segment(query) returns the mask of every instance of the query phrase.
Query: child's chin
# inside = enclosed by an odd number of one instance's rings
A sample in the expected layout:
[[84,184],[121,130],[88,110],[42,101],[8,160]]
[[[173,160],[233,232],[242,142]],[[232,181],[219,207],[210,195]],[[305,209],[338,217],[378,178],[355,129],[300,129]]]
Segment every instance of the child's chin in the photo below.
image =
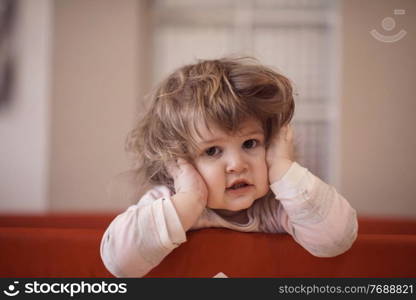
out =
[[232,205],[216,206],[214,207],[209,205],[206,207],[216,210],[223,210],[232,212],[236,212],[249,208],[252,204],[253,203],[249,203],[245,204],[237,205]]
[[254,204],[255,199],[244,199],[244,200],[236,202],[237,203],[231,203],[229,208],[228,209],[228,210],[233,211],[238,211],[242,210],[247,209],[252,206],[253,202]]
[[236,212],[242,210],[247,209],[252,206],[255,201],[258,198],[256,198],[252,196],[248,196],[244,197],[241,197],[232,199],[228,198],[229,199],[225,198],[221,203],[210,203],[210,201],[208,201],[207,206],[208,208],[216,210],[224,210]]

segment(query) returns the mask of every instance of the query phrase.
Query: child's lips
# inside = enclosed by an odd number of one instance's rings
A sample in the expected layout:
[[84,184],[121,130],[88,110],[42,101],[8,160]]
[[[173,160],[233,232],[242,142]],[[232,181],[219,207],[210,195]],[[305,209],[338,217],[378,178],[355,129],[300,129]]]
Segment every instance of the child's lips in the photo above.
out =
[[233,187],[238,186],[242,186],[251,185],[251,184],[248,180],[241,178],[242,179],[238,179],[233,182],[227,187],[225,188],[228,189],[233,189]]
[[226,189],[226,193],[233,195],[239,195],[244,194],[248,192],[255,187],[253,186],[255,185],[249,184],[246,185],[238,188],[232,189],[234,188],[228,188]]

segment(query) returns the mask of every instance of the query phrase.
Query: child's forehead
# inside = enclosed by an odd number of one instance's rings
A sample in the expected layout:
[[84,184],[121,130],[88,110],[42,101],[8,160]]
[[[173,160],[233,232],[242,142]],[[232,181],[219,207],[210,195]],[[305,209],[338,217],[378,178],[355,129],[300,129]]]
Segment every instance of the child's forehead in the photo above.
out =
[[205,141],[233,135],[234,136],[242,136],[254,134],[264,134],[261,122],[255,119],[248,119],[241,122],[241,124],[237,127],[236,131],[232,133],[226,130],[218,124],[209,121],[203,122],[205,121],[196,121],[196,127],[197,132],[195,135],[197,142]]

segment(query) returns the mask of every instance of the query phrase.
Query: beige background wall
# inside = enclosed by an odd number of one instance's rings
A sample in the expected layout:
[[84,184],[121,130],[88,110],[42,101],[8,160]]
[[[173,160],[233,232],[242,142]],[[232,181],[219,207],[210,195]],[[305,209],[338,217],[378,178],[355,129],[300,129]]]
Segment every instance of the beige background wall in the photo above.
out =
[[[125,209],[130,202],[109,197],[106,188],[109,182],[117,173],[125,170],[128,165],[127,157],[124,152],[124,139],[133,122],[136,111],[140,109],[139,99],[147,92],[149,79],[147,53],[149,38],[145,1],[135,0],[114,1],[110,0],[63,0],[51,1],[43,0],[51,4],[53,20],[51,52],[50,89],[48,107],[43,108],[49,115],[38,121],[39,115],[32,118],[32,126],[41,126],[46,129],[42,132],[43,149],[36,157],[49,157],[48,162],[26,171],[25,175],[41,176],[46,188],[45,199],[41,201],[40,209],[58,211],[108,211]],[[415,118],[416,36],[416,2],[411,0],[406,1],[370,0],[350,0],[342,2],[343,32],[341,94],[342,98],[341,167],[341,191],[361,215],[395,215],[416,217],[416,163]],[[37,189],[24,182],[15,186],[16,194],[6,194],[1,190],[1,211],[39,211],[39,206],[31,205],[26,194],[30,194]],[[407,37],[393,44],[381,43],[370,36],[369,31],[374,28],[384,33],[380,23],[387,15],[395,18],[397,27],[391,32],[395,33],[402,28],[407,31]],[[12,131],[2,131],[1,141],[13,140]],[[393,16],[393,9],[406,9],[406,16]],[[0,170],[1,179],[10,178],[10,168]],[[27,154],[36,149],[36,142],[25,144]],[[5,163],[21,167],[22,160],[18,158]],[[26,183],[37,182],[26,176]],[[45,121],[50,119],[49,130],[45,126]],[[42,171],[46,164],[49,171]]]
[[72,1],[60,0],[54,2],[53,84],[51,104],[52,127],[51,132],[51,163],[49,200],[51,209],[55,211],[66,210],[87,211],[85,210],[103,211],[125,207],[129,204],[121,201],[111,201],[107,194],[106,187],[111,178],[128,167],[123,147],[125,137],[132,124],[138,95],[141,94],[138,75],[140,69],[139,58],[141,54],[139,20],[140,7],[138,1],[132,0],[115,1],[107,0],[78,0]]
[[[48,0],[40,0],[35,2],[30,0],[20,0],[19,5],[19,12],[14,25],[14,43],[10,43],[17,62],[16,67],[16,89],[7,107],[0,104],[0,212],[42,212],[48,209],[49,168],[50,164],[49,154],[50,126],[49,95],[51,87],[50,68],[52,17],[52,6]],[[2,42],[0,51],[5,50]]]
[[[416,120],[415,116],[416,110],[416,2],[411,0],[405,1],[351,0],[343,2],[344,43],[343,47],[342,116],[342,145],[341,180],[343,193],[361,214],[394,215],[416,216]],[[383,43],[376,40],[369,34],[369,30],[376,29],[381,33],[388,34],[382,28],[380,23],[386,17],[393,17],[396,21],[396,28],[392,31],[392,35],[402,29],[407,30],[407,36],[395,43]],[[406,16],[393,16],[393,9],[406,9]]]

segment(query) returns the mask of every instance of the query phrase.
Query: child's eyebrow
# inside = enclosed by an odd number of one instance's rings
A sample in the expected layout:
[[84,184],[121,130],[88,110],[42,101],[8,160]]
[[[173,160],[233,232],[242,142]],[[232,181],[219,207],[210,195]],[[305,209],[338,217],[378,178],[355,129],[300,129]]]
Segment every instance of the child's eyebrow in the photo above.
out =
[[[227,137],[223,137],[219,138],[215,138],[207,140],[203,140],[198,143],[200,144],[210,144],[222,141],[227,140]],[[264,133],[264,131],[260,129],[255,129],[257,130],[250,131],[241,135],[241,137],[245,137],[255,135],[263,135]]]
[[242,137],[254,135],[263,135],[264,133],[265,132],[261,129],[257,129],[250,131],[240,136],[242,136]]

